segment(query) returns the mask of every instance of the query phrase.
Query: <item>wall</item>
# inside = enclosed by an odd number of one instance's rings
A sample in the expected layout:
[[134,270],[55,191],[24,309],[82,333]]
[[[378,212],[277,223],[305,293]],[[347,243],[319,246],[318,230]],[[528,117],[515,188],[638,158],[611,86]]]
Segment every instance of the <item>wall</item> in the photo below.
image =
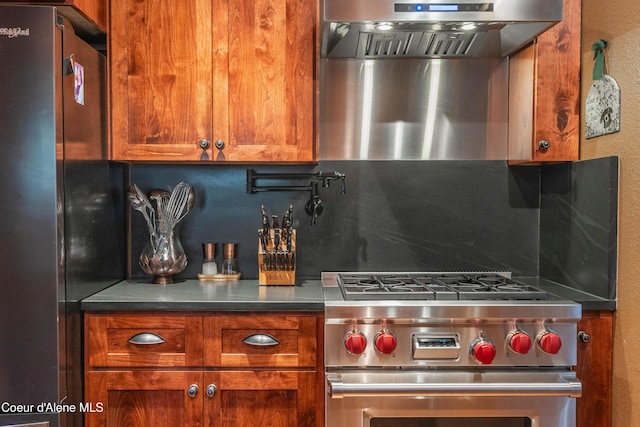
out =
[[608,41],[607,56],[608,73],[616,79],[621,89],[621,132],[588,140],[584,139],[584,130],[581,139],[581,159],[615,155],[620,155],[619,254],[618,273],[618,309],[616,313],[614,327],[613,371],[613,425],[617,427],[640,426],[640,385],[636,380],[640,375],[640,365],[637,361],[637,356],[640,352],[640,344],[636,337],[637,326],[640,322],[640,287],[636,283],[640,273],[638,258],[640,247],[640,191],[640,124],[637,119],[640,112],[640,80],[638,76],[640,61],[638,54],[640,3],[636,0],[583,0],[582,59],[582,113],[584,118],[584,102],[592,82],[593,56],[590,45],[602,38]]

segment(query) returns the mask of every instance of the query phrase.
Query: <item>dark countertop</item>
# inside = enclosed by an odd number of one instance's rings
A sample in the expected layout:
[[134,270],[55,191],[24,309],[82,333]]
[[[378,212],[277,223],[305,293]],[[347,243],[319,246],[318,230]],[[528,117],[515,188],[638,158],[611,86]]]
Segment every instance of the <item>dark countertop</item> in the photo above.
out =
[[582,305],[582,310],[596,310],[615,311],[617,307],[617,301],[614,299],[608,299],[586,292],[575,289],[559,283],[536,277],[514,277],[514,279],[546,291],[560,299],[576,302]]
[[201,281],[194,279],[163,285],[159,285],[133,280],[124,280],[81,301],[81,309],[86,311],[135,310],[213,311],[320,311],[324,309],[322,285],[320,280],[302,280],[294,286],[260,286],[257,280],[246,280],[219,282],[215,281]]
[[[294,286],[260,286],[257,280],[244,280],[224,282],[200,281],[193,279],[166,285],[158,285],[137,280],[126,280],[113,285],[81,301],[81,309],[86,311],[145,310],[204,311],[324,311],[324,303],[322,283],[319,279],[302,280]],[[557,299],[576,302],[582,305],[583,310],[616,310],[617,303],[615,299],[608,299],[574,289],[555,282],[535,277],[518,277],[517,280],[549,292]]]

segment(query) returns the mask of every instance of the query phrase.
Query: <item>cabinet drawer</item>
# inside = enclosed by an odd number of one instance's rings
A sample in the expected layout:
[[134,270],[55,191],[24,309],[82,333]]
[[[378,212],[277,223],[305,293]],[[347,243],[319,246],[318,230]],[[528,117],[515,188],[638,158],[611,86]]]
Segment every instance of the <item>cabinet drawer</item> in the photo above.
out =
[[202,317],[182,315],[161,315],[163,316],[122,314],[100,315],[88,314],[85,319],[85,343],[87,350],[89,367],[125,367],[129,366],[150,367],[172,367],[201,366],[203,360]]
[[315,317],[295,315],[289,316],[271,316],[258,314],[249,316],[245,315],[227,315],[206,317],[204,321],[205,351],[205,366],[244,367],[315,367],[317,346],[316,335],[317,321]]

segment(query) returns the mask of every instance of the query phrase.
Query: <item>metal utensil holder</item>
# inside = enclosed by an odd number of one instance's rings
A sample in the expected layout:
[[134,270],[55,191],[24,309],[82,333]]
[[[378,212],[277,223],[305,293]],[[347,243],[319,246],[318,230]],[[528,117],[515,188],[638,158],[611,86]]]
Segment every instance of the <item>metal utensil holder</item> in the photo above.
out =
[[284,242],[280,241],[277,248],[275,244],[275,235],[281,233],[281,229],[269,229],[269,239],[264,247],[258,238],[259,285],[295,285],[296,273],[296,230],[292,228],[291,235],[291,242],[290,247]]

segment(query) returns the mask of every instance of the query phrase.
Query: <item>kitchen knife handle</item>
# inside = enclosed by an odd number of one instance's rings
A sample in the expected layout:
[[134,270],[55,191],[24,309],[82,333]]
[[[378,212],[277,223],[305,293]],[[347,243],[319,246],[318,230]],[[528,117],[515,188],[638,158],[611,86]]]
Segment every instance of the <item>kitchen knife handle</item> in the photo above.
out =
[[262,229],[266,243],[268,243],[270,239],[270,231],[269,233],[270,228],[268,215],[264,206],[263,204],[261,207],[261,213]]
[[266,248],[266,237],[264,234],[263,230],[258,230],[259,241],[260,241],[262,252],[265,253],[267,249]]

